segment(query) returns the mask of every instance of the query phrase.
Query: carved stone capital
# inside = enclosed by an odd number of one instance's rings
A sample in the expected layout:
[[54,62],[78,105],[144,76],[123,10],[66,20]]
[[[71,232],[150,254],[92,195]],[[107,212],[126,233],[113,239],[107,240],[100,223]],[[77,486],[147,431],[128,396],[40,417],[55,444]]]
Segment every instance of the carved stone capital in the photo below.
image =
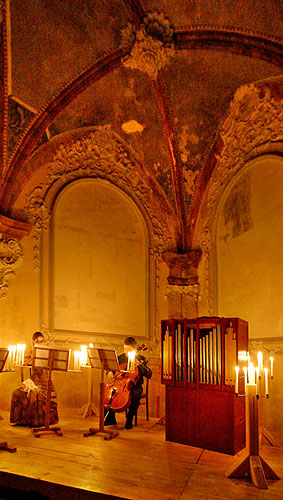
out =
[[0,298],[6,297],[7,293],[8,285],[8,281],[11,277],[15,275],[14,268],[18,264],[22,257],[22,249],[18,241],[14,239],[10,238],[3,237],[0,232]]
[[163,255],[163,260],[167,263],[169,270],[169,274],[167,280],[169,285],[184,287],[196,284],[198,283],[198,268],[201,258],[202,253],[200,249],[192,249],[191,251],[185,254],[179,254],[171,252],[165,252]]

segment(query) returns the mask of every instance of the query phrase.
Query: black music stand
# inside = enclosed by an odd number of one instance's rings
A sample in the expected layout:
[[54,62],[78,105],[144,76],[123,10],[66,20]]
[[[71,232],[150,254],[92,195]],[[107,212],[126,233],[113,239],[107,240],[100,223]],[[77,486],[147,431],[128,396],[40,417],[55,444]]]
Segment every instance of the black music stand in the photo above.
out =
[[57,426],[50,426],[51,393],[52,389],[52,383],[51,379],[52,371],[68,371],[69,349],[59,348],[52,348],[41,346],[34,346],[34,355],[32,363],[33,368],[47,369],[48,371],[47,393],[46,397],[45,420],[45,426],[31,429],[35,437],[40,437],[41,434],[55,432],[58,436],[62,436],[61,428]]
[[88,353],[90,364],[92,368],[100,368],[101,370],[100,392],[99,413],[99,428],[89,428],[88,432],[83,434],[84,437],[86,437],[100,433],[104,434],[104,440],[109,440],[119,435],[119,432],[115,430],[104,430],[104,391],[105,387],[104,380],[104,370],[115,371],[119,371],[119,365],[117,355],[115,350],[95,348],[88,348]]
[[[2,373],[14,371],[15,370],[4,370],[5,364],[7,360],[9,354],[9,350],[6,348],[0,348],[0,373]],[[16,450],[18,449],[9,447],[7,442],[5,441],[0,441],[0,450],[4,450],[12,453],[18,451]]]

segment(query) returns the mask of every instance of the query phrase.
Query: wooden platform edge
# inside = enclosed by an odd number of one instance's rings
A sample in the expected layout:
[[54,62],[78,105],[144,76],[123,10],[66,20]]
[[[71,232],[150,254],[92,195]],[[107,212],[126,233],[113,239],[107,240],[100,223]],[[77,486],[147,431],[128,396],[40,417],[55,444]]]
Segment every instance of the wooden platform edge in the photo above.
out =
[[33,478],[11,473],[4,471],[0,471],[0,494],[3,489],[16,491],[16,493],[21,492],[26,492],[35,493],[48,496],[52,500],[128,500],[127,498],[123,497],[100,493],[89,490],[84,490],[79,488],[67,486],[55,483]]

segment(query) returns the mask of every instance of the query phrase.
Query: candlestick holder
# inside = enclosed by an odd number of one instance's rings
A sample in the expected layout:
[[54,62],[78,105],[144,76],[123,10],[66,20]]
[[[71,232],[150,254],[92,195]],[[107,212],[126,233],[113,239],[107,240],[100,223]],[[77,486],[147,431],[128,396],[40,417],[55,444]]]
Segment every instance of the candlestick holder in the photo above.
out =
[[249,475],[254,485],[260,489],[268,489],[267,479],[274,479],[279,480],[280,478],[260,455],[259,421],[259,397],[257,384],[246,384],[246,434],[247,450],[243,458],[237,461],[226,473],[226,477],[233,478],[240,478]]

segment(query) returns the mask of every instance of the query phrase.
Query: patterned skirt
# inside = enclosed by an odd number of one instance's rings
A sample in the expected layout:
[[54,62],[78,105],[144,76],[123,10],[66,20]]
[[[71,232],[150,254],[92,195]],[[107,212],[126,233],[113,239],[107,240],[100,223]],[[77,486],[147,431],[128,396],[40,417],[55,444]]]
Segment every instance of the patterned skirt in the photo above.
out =
[[[45,387],[37,386],[37,390],[31,389],[27,391],[24,385],[23,385],[13,391],[12,395],[10,415],[10,422],[15,424],[33,427],[40,427],[45,425],[46,394]],[[50,407],[50,418],[49,425],[55,425],[58,421],[58,415],[56,398],[54,388],[52,388],[51,402]]]

